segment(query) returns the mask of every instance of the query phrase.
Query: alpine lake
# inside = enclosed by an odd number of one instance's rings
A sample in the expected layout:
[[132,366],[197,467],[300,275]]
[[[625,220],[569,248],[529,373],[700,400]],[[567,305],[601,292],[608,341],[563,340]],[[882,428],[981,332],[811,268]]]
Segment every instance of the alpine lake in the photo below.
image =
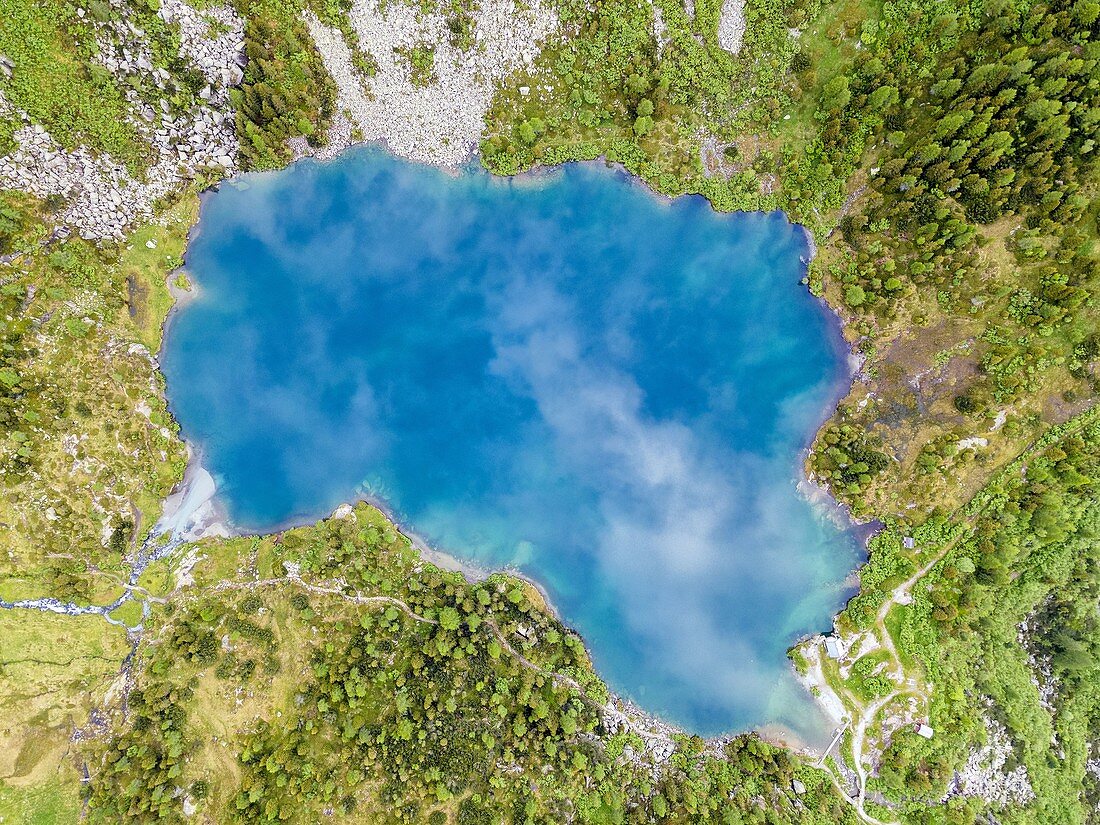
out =
[[804,232],[779,213],[716,214],[702,197],[661,198],[617,168],[591,162],[503,180],[472,166],[457,173],[414,164],[364,146],[329,162],[303,161],[277,173],[248,175],[206,195],[185,264],[197,293],[171,317],[161,357],[171,409],[217,483],[217,498],[237,532],[269,532],[323,518],[343,502],[368,498],[429,547],[483,569],[515,569],[542,586],[562,619],[582,634],[608,686],[646,711],[704,736],[779,724],[811,744],[828,741],[831,726],[796,679],[785,651],[803,635],[825,630],[852,592],[847,577],[865,557],[862,544],[824,505],[812,503],[800,487],[805,450],[851,379],[838,321],[802,285],[809,250]]

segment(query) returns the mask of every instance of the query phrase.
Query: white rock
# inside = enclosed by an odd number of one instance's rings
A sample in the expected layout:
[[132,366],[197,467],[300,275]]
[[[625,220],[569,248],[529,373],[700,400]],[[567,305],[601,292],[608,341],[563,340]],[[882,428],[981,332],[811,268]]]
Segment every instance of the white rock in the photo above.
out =
[[979,797],[990,803],[1005,805],[1010,804],[1024,805],[1034,797],[1026,766],[1020,764],[1011,772],[1004,772],[1004,766],[1014,749],[1003,725],[986,716],[985,723],[987,734],[987,745],[972,752],[965,765],[959,774],[957,784],[960,795]]
[[984,448],[988,446],[988,438],[974,436],[961,439],[956,442],[956,446],[959,450]]
[[717,36],[719,45],[724,49],[734,55],[738,54],[741,48],[746,27],[745,12],[745,0],[724,0],[720,14]]
[[[493,96],[495,84],[538,53],[538,43],[558,27],[556,16],[537,1],[518,11],[510,0],[484,0],[474,15],[474,30],[477,47],[465,53],[451,45],[444,15],[437,13],[422,13],[408,5],[391,2],[381,6],[378,0],[354,0],[349,18],[359,37],[361,47],[375,57],[379,70],[364,89],[362,78],[352,65],[352,53],[340,31],[323,25],[308,11],[303,16],[326,66],[338,86],[338,109],[348,114],[348,120],[338,119],[329,135],[330,145],[318,155],[328,157],[348,146],[353,126],[368,140],[383,140],[391,151],[406,158],[439,165],[457,165],[466,159],[485,131],[484,118]],[[434,43],[434,79],[426,86],[413,85],[409,61],[394,49],[406,49],[424,41]],[[294,151],[308,151],[299,141]]]

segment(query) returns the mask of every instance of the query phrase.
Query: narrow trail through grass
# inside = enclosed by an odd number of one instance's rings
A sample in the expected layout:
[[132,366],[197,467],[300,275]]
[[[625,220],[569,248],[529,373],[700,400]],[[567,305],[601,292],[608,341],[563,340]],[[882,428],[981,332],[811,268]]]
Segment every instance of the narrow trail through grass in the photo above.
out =
[[[828,685],[850,714],[848,725],[851,730],[850,746],[853,769],[856,775],[858,792],[854,798],[843,790],[844,782],[837,769],[826,760],[828,750],[820,761],[841,794],[854,808],[860,819],[872,825],[896,825],[896,820],[884,822],[869,814],[865,809],[871,755],[868,743],[868,729],[874,726],[879,713],[892,702],[912,696],[926,707],[930,701],[931,687],[906,674],[906,668],[887,625],[887,617],[894,607],[912,603],[912,590],[953,550],[970,537],[979,518],[993,501],[980,497],[953,512],[949,518],[959,520],[950,537],[934,549],[932,556],[916,572],[895,587],[877,610],[870,634],[873,643],[866,644],[863,630],[856,634],[861,657],[884,649],[889,657],[892,683],[900,686],[884,696],[868,701],[862,700],[843,684]],[[1012,461],[1005,465],[989,483],[994,484],[1002,475],[1050,446],[1043,438],[1031,444]],[[1060,433],[1060,438],[1071,437],[1092,421],[1093,416],[1085,413]],[[815,648],[810,667],[821,668],[820,651]],[[827,683],[827,678],[821,669],[821,681]]]

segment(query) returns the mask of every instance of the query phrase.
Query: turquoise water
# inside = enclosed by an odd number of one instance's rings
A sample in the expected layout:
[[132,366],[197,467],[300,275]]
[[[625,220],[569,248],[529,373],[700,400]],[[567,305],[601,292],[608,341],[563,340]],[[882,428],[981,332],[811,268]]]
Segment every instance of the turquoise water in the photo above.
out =
[[841,582],[860,560],[859,542],[818,514],[796,491],[802,450],[847,384],[844,350],[834,321],[800,284],[807,250],[803,233],[778,214],[717,215],[702,198],[661,199],[620,172],[591,163],[507,181],[473,169],[454,175],[363,148],[330,163],[302,162],[276,174],[252,175],[207,197],[187,259],[199,296],[172,318],[162,356],[171,407],[219,483],[219,495],[236,527],[261,531],[314,520],[358,495],[382,500],[401,523],[439,549],[486,567],[516,566],[542,584],[565,620],[585,635],[601,675],[644,708],[705,735],[779,722],[816,741],[829,731],[794,680],[784,650],[802,634],[824,629],[849,594]]

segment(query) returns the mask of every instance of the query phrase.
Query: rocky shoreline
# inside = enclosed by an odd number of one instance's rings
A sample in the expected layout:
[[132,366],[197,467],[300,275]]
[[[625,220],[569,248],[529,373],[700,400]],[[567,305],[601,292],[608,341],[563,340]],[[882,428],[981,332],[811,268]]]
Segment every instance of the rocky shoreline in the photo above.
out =
[[[188,463],[184,478],[165,501],[162,515],[151,534],[151,542],[162,542],[156,556],[161,557],[184,545],[210,538],[251,536],[257,533],[235,528],[217,499],[214,479],[202,465],[201,454],[187,442]],[[630,699],[612,692],[602,711],[606,725],[611,734],[625,727],[641,736],[645,744],[643,750],[631,757],[658,766],[669,760],[676,748],[675,738],[690,735],[687,731],[644,710]],[[354,502],[340,504],[328,518],[349,518],[354,513],[354,503],[366,503],[380,510],[410,542],[425,562],[445,570],[459,573],[471,583],[481,581],[496,573],[502,573],[525,582],[539,593],[549,614],[568,626],[541,584],[515,568],[489,569],[471,563],[433,547],[424,539],[400,525],[382,501],[364,495]],[[752,734],[775,746],[789,749],[810,757],[820,756],[819,750],[805,742],[793,731],[779,723],[768,723],[744,732]],[[720,757],[727,744],[742,733],[713,736],[705,740],[707,752]],[[274,533],[299,525],[284,525]]]
[[[310,11],[305,13],[306,24],[326,67],[338,87],[338,108],[341,114],[328,136],[329,144],[319,155],[331,157],[355,141],[381,141],[395,155],[434,165],[452,166],[465,162],[482,137],[487,112],[497,84],[518,67],[531,64],[540,51],[540,42],[558,27],[555,14],[537,2],[521,8],[512,0],[491,0],[481,3],[473,17],[473,43],[463,48],[454,44],[444,14],[436,11],[424,12],[405,5],[369,0],[356,0],[348,14],[359,40],[354,50],[339,30],[324,25]],[[425,84],[408,56],[414,49],[431,55],[431,80]],[[373,75],[367,75],[359,67],[365,58],[374,62]],[[308,150],[300,140],[296,151],[304,155]]]

